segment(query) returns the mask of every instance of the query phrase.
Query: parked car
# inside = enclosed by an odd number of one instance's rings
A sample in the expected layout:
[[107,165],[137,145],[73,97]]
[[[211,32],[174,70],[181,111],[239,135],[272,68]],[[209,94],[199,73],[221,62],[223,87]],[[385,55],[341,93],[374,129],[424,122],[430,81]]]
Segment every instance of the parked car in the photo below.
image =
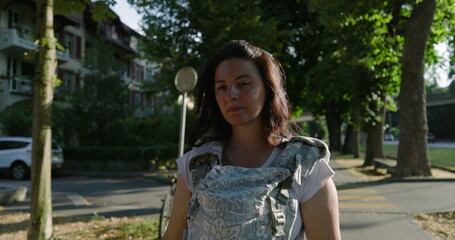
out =
[[387,141],[394,141],[394,136],[391,134],[384,134],[384,140]]
[[435,137],[434,134],[430,133],[428,133],[427,137],[427,141],[431,143],[435,143],[436,139],[435,141]]
[[[20,180],[27,179],[30,173],[32,162],[32,138],[28,137],[0,137],[0,171],[9,172],[14,179]],[[56,142],[52,142],[52,154],[51,158],[52,168],[52,172],[56,173],[55,172],[62,167],[64,161],[62,149]]]

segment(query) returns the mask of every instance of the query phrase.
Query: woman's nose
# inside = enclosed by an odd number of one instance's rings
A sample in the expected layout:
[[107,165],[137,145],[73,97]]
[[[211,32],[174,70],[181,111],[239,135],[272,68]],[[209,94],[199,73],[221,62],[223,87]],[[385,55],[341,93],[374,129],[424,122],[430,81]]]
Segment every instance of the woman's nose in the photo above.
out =
[[234,85],[229,88],[229,93],[228,97],[231,99],[238,99],[239,91],[239,89]]

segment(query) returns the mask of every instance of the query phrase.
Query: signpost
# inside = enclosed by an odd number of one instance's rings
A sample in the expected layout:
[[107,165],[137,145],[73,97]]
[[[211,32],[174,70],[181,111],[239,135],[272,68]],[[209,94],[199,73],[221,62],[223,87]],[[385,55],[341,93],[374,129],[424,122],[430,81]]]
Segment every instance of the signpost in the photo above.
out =
[[175,85],[177,89],[182,95],[182,109],[180,123],[179,149],[178,156],[179,157],[183,155],[184,143],[185,130],[186,118],[186,104],[187,92],[193,90],[197,82],[197,74],[195,70],[191,67],[183,67],[177,72],[175,79]]

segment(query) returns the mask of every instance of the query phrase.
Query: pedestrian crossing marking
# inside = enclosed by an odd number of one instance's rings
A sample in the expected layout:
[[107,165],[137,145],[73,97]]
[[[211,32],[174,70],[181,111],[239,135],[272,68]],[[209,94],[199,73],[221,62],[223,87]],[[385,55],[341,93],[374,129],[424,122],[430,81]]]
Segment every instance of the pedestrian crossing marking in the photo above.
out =
[[369,188],[365,189],[341,189],[337,191],[340,193],[365,193],[369,194],[374,193],[372,194],[377,193],[377,191],[373,189]]
[[339,209],[344,210],[348,209],[357,210],[363,209],[366,210],[393,209],[397,209],[396,205],[392,204],[386,202],[386,198],[378,193],[378,191],[370,187],[359,186],[350,188],[342,186],[346,188],[340,188],[338,191]]
[[383,203],[371,203],[345,202],[340,202],[339,204],[339,208],[342,209],[394,209],[397,207],[393,204]]
[[380,200],[385,200],[385,198],[384,196],[376,195],[369,196],[361,195],[340,195],[338,199],[343,201],[346,200],[377,200],[382,201]]

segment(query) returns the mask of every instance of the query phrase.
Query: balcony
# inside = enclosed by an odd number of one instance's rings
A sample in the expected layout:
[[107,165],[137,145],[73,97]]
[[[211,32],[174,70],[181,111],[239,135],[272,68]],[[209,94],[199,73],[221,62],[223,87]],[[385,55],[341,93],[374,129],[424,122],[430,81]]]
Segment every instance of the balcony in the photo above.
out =
[[33,81],[30,80],[30,79],[15,77],[11,76],[9,77],[3,77],[6,78],[8,81],[8,91],[11,93],[23,94],[28,95],[33,95]]
[[63,51],[57,49],[56,52],[57,59],[62,62],[68,62],[70,58],[69,51],[68,49],[67,49]]
[[[37,49],[37,45],[34,40],[34,31],[30,28],[23,26],[18,26],[14,28],[6,28],[0,30],[0,50],[8,50],[11,54],[16,55],[22,55],[24,52],[32,50]],[[62,51],[57,49],[56,54],[58,61],[67,62],[70,58],[68,50]]]
[[30,29],[23,27],[19,27],[15,28],[0,29],[0,50],[7,49],[19,49],[23,51],[27,51],[31,50],[36,49],[36,45],[37,46],[33,40],[33,33]]

